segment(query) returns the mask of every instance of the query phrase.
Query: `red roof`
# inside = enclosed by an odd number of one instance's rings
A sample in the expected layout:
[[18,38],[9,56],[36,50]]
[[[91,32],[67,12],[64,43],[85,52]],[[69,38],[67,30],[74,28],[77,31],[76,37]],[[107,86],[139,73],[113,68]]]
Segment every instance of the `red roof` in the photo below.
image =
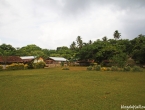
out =
[[3,62],[12,63],[22,63],[23,62],[21,58],[17,56],[0,56],[0,63],[5,63]]

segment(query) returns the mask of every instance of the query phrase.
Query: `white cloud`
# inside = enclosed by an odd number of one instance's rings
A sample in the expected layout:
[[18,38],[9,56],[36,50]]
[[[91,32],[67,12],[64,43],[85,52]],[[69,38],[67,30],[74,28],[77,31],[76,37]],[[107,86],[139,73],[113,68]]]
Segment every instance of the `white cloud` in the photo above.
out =
[[68,46],[74,41],[75,41],[77,36],[81,36],[84,42],[88,42],[89,40],[93,40],[102,39],[102,37],[106,36],[109,38],[113,38],[113,32],[118,29],[123,38],[133,38],[140,34],[144,34],[145,22],[145,14],[144,16],[145,9],[143,6],[144,2],[141,4],[135,1],[129,2],[130,1],[125,2],[111,1],[113,2],[105,1],[103,2],[95,0],[76,0],[72,1],[60,0],[20,0],[22,1],[16,0],[7,0],[5,1],[0,1],[0,38],[2,43],[7,43],[11,44],[15,47],[20,47],[25,46],[29,44],[36,44],[42,48],[55,49],[60,46]]

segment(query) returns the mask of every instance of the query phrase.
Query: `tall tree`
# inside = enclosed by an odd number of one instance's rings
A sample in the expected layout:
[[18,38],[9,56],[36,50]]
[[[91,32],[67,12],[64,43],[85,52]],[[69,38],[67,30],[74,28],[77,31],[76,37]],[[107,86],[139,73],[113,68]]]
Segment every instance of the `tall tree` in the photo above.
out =
[[83,42],[81,37],[79,35],[76,40],[78,45],[78,47],[80,50],[83,46]]
[[108,40],[106,36],[105,35],[102,39],[103,41],[107,41]]
[[4,62],[4,65],[6,65],[7,60],[8,56],[11,56],[16,54],[16,49],[10,45],[8,44],[9,45],[5,44],[1,44],[3,45],[0,45],[0,57],[1,55]]
[[132,40],[131,41],[132,47],[133,45],[132,54],[132,58],[137,62],[141,64],[145,64],[145,56],[144,58],[145,54],[145,35],[140,34],[140,35]]
[[[28,45],[23,47],[18,50],[19,52],[19,56],[32,56],[30,55],[35,56],[39,55],[35,53],[42,53],[37,51],[42,51],[42,49],[38,46],[34,44],[30,44],[32,45]],[[36,51],[38,52],[35,52]]]
[[92,40],[91,41],[90,39],[88,44],[92,44],[93,43]]
[[70,49],[73,50],[77,49],[76,48],[76,42],[75,44],[74,40],[70,46]]
[[4,44],[0,45],[0,51],[1,49],[0,54],[5,56],[6,55],[15,55],[16,50],[12,45],[8,44]]
[[119,39],[121,35],[122,34],[117,31],[119,30],[116,30],[113,35],[115,39]]

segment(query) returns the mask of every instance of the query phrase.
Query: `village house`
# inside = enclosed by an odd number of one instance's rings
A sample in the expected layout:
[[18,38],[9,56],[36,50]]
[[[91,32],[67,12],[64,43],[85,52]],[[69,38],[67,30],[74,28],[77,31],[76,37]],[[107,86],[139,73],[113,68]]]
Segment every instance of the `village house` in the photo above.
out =
[[0,64],[6,64],[19,63],[23,63],[23,60],[18,56],[0,56]]
[[44,62],[43,58],[42,57],[38,57],[38,58],[35,56],[21,56],[23,57],[19,57],[23,60],[24,64],[31,62],[36,63],[40,62]]
[[5,66],[8,65],[12,64],[13,63],[23,63],[23,60],[18,56],[0,56],[0,64],[3,65],[3,69],[5,69]]
[[47,67],[56,67],[61,66],[61,63],[65,63],[69,61],[68,60],[62,57],[48,57],[45,61]]

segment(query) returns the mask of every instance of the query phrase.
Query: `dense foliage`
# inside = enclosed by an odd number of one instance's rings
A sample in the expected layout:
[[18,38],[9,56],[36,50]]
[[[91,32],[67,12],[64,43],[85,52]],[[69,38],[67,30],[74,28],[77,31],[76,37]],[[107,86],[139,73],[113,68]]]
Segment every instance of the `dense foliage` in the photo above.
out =
[[106,36],[101,39],[97,39],[96,41],[91,41],[91,39],[88,43],[84,42],[80,36],[77,37],[76,41],[73,41],[71,45],[70,43],[70,47],[62,46],[64,47],[57,47],[57,49],[55,50],[43,49],[38,46],[34,44],[29,45],[19,48],[14,48],[13,46],[5,44],[0,45],[0,55],[3,56],[13,55],[20,56],[34,56],[46,58],[49,56],[59,57],[63,57],[68,59],[71,61],[79,60],[84,61],[92,60],[95,62],[104,66],[115,66],[122,67],[126,66],[127,63],[129,58],[131,58],[134,62],[138,64],[143,65],[145,64],[145,35],[140,34],[140,35],[135,38],[131,40],[127,39],[119,39],[121,35],[121,33],[120,33],[116,30],[113,35],[114,35],[114,39],[107,39],[107,37]]

